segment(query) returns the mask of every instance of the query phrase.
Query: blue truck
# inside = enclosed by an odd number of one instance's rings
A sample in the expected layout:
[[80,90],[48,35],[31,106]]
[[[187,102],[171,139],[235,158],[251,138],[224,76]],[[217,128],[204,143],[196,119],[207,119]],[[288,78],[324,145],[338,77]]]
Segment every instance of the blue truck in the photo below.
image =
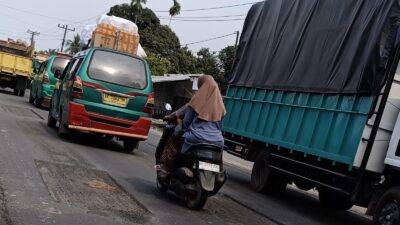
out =
[[368,215],[373,215],[373,224],[400,224],[400,75],[396,74],[400,56],[400,9],[399,2],[394,0],[338,0],[334,1],[324,0],[315,1],[293,0],[267,0],[253,5],[246,17],[225,99],[226,112],[223,131],[229,153],[254,162],[251,177],[251,185],[255,191],[276,195],[281,194],[288,184],[295,184],[299,189],[309,190],[314,188],[318,189],[320,203],[326,207],[341,210],[348,210],[354,205],[366,207]]

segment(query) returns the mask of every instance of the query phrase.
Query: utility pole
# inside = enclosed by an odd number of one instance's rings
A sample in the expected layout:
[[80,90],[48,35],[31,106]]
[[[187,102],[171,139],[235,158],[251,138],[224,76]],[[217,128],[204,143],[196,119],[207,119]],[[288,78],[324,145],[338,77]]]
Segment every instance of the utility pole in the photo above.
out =
[[235,44],[234,55],[232,64],[231,71],[232,71],[234,64],[234,63],[236,56],[239,39],[239,36],[240,32],[238,31],[233,32],[236,33],[236,39]]
[[233,32],[236,33],[235,49],[235,51],[236,51],[238,44],[239,40],[239,36],[240,32],[238,31]]
[[63,48],[65,43],[65,39],[66,37],[67,31],[75,31],[75,28],[70,29],[69,27],[68,29],[68,25],[62,25],[62,27],[59,23],[58,26],[58,27],[62,29],[64,29],[64,33],[61,47],[61,52],[63,52]]
[[28,29],[27,33],[30,34],[31,34],[31,46],[35,45],[34,44],[34,37],[40,35],[40,33],[38,32],[32,31]]

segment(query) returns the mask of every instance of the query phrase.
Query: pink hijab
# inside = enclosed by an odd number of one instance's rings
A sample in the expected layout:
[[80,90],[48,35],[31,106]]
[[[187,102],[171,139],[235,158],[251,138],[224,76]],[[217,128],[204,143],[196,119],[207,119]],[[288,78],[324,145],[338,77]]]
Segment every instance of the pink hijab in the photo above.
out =
[[198,118],[208,121],[212,122],[216,122],[221,121],[226,112],[221,94],[218,85],[215,81],[212,76],[208,75],[204,75],[199,78],[198,83],[199,90],[196,93],[190,100],[189,104],[194,110],[198,114]]

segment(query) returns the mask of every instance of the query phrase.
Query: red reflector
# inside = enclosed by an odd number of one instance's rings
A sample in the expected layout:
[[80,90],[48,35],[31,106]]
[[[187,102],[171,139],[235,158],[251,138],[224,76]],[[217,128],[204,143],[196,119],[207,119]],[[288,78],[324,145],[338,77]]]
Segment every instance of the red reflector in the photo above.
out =
[[155,100],[154,95],[154,93],[150,93],[148,96],[148,99],[146,104],[143,110],[143,112],[150,114],[153,114],[153,109]]
[[73,84],[71,95],[72,98],[76,98],[83,99],[84,95],[83,97],[83,88],[82,79],[78,76],[76,76],[74,81]]

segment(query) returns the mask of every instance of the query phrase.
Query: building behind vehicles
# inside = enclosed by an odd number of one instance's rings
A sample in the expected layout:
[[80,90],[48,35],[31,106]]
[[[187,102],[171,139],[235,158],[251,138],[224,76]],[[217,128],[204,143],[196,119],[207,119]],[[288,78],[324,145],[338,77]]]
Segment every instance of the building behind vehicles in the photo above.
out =
[[31,84],[31,91],[29,97],[29,102],[34,104],[38,107],[43,106],[48,107],[52,97],[54,89],[57,79],[55,76],[55,70],[64,71],[72,56],[68,54],[64,53],[57,53],[54,55],[50,56],[47,60],[40,64],[39,68],[33,77]]
[[399,38],[400,7],[398,1],[391,0],[369,1],[350,1],[344,0],[332,1],[270,0],[253,5],[248,14],[243,29],[232,75],[225,99],[227,114],[224,120],[224,133],[230,153],[254,162],[251,178],[251,185],[257,191],[272,194],[278,194],[284,191],[288,183],[293,183],[302,190],[318,189],[321,204],[330,208],[346,210],[355,205],[369,208],[366,213],[373,216],[374,224],[398,224],[400,201],[400,145],[400,121],[399,117],[400,99],[399,76],[395,75],[400,56]]
[[[60,136],[67,134],[72,130],[90,132],[108,138],[116,138],[123,141],[123,150],[130,153],[137,148],[139,141],[147,139],[151,123],[151,118],[154,102],[154,97],[150,71],[146,61],[136,55],[138,41],[127,34],[121,35],[122,31],[118,33],[120,20],[129,28],[136,29],[136,33],[132,35],[138,38],[136,25],[120,18],[102,17],[98,26],[93,31],[92,42],[83,44],[90,47],[74,56],[64,71],[56,70],[55,75],[59,80],[55,87],[49,112],[48,126],[53,127],[59,122],[58,132]],[[130,42],[135,41],[136,45]]]
[[27,85],[28,80],[32,72],[32,63],[33,45],[29,46],[27,44],[20,41],[14,41],[10,39],[8,41],[0,40],[0,86],[4,88],[6,87],[14,89],[14,95],[24,96]]

